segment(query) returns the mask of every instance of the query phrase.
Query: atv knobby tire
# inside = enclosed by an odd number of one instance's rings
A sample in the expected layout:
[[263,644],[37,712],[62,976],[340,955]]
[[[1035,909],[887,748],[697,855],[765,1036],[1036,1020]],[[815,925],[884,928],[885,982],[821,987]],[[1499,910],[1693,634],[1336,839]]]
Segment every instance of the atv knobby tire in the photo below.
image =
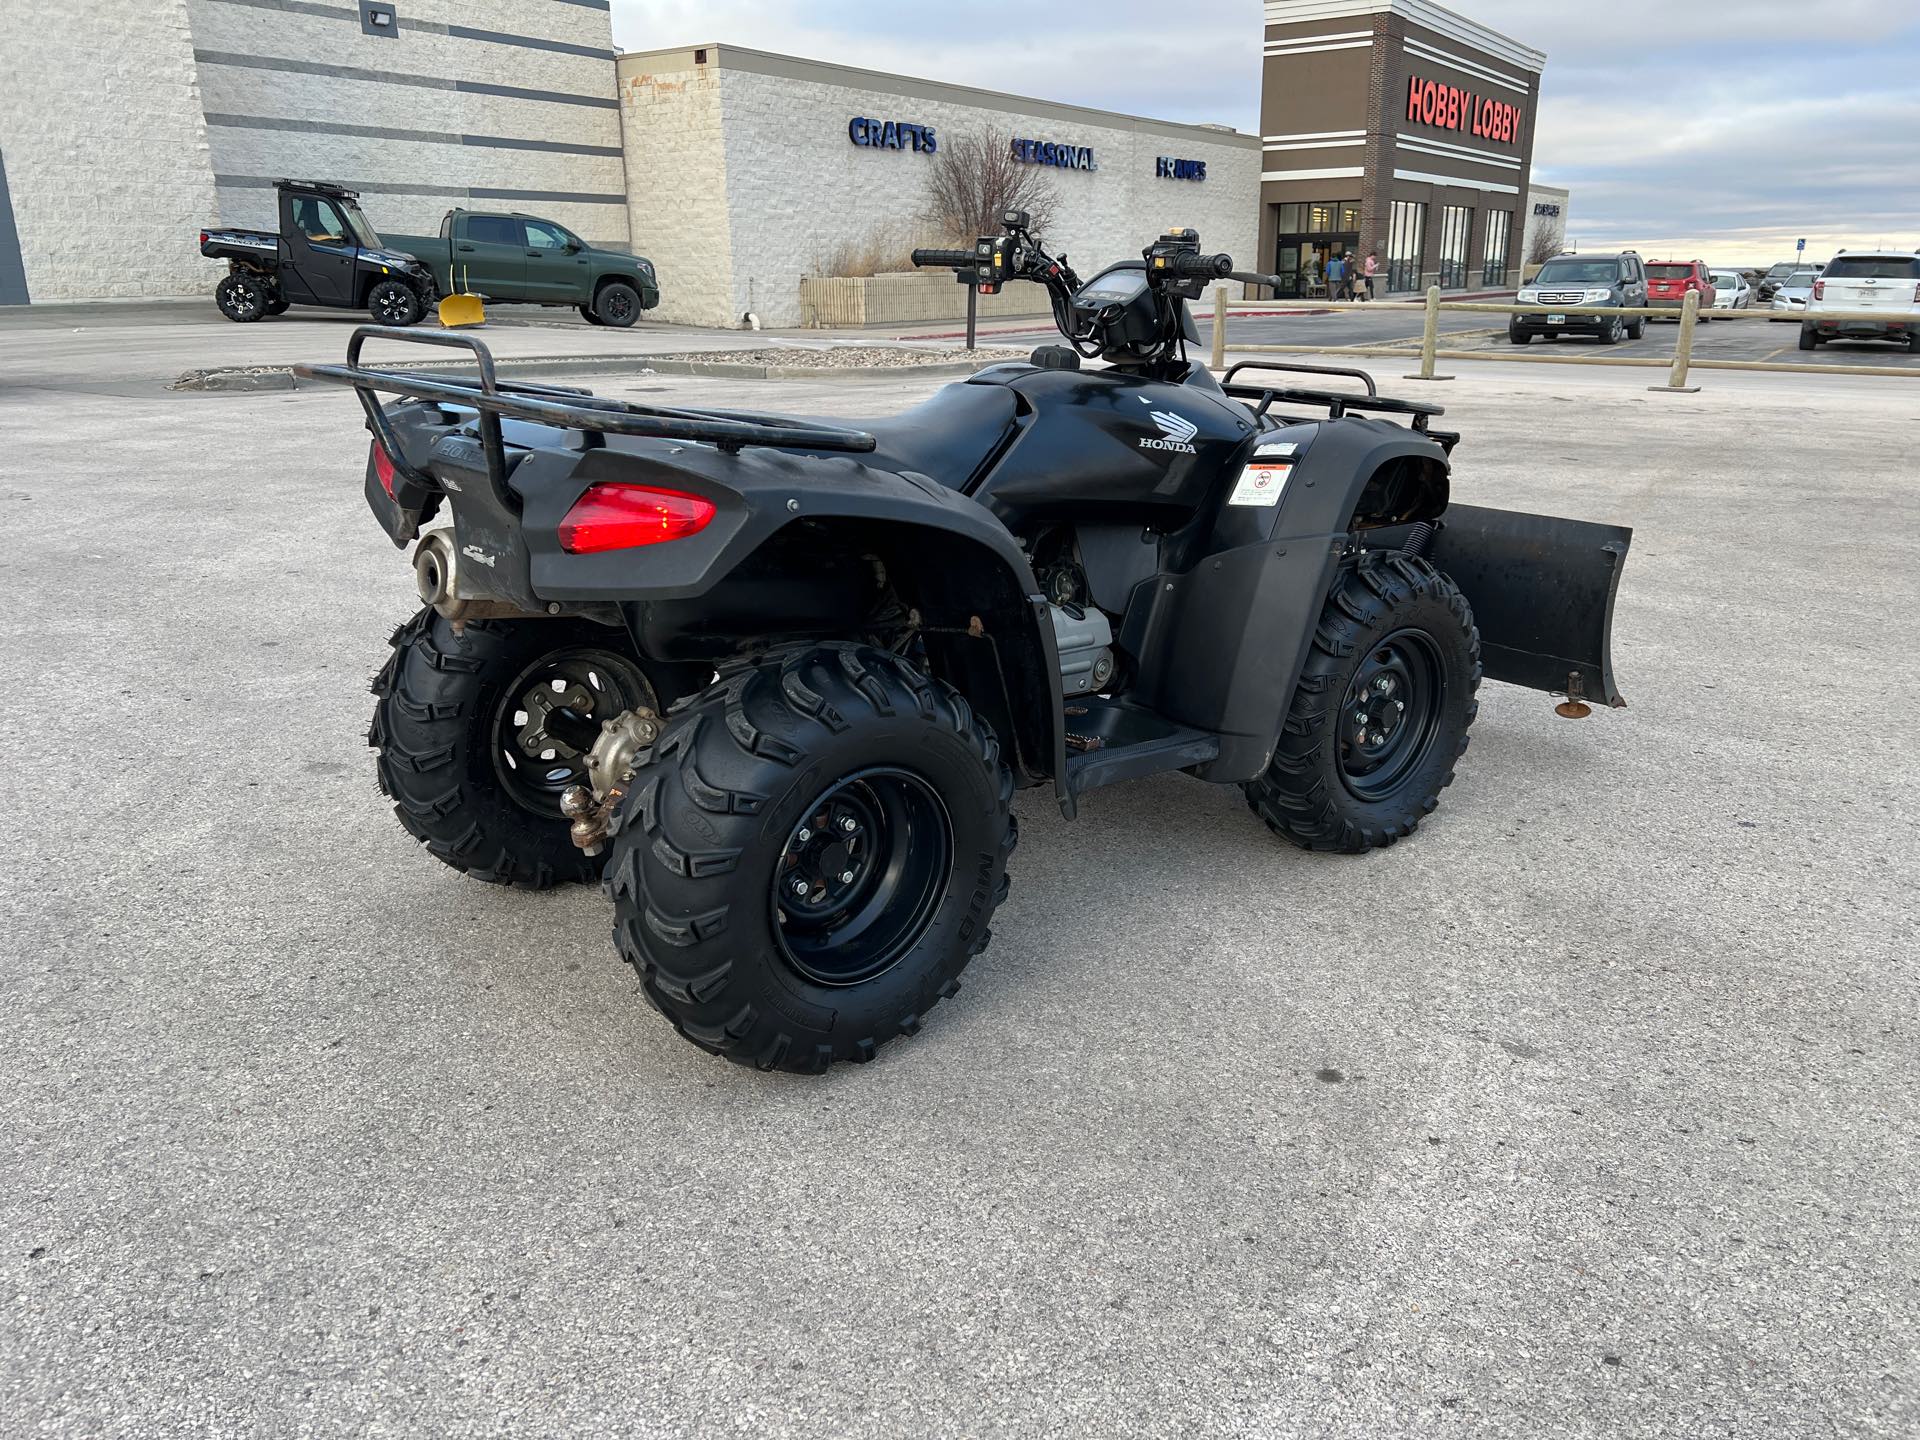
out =
[[253,323],[270,313],[274,291],[268,282],[256,275],[243,272],[235,272],[224,277],[216,286],[216,305],[224,316],[235,323]]
[[[1343,570],[1323,610],[1268,771],[1245,786],[1250,806],[1276,834],[1306,849],[1352,853],[1383,847],[1408,834],[1434,809],[1467,745],[1482,674],[1478,631],[1465,598],[1448,578],[1423,559],[1397,552],[1371,552]],[[1408,730],[1402,739],[1383,720],[1360,725],[1356,686],[1370,696],[1383,677],[1387,709],[1401,696]],[[1362,773],[1371,753],[1355,735],[1385,736],[1380,751],[1396,768]]]
[[512,736],[513,705],[544,657],[565,653],[605,654],[609,670],[622,663],[632,671],[592,718],[603,721],[633,702],[657,706],[650,683],[630,656],[628,637],[620,630],[575,619],[484,620],[467,623],[461,636],[435,611],[425,608],[393,632],[392,653],[370,687],[377,700],[367,742],[378,751],[377,772],[382,793],[392,799],[399,823],[442,862],[480,881],[531,889],[598,880],[605,857],[587,857],[571,841],[570,822],[559,813],[557,793],[516,793],[503,777],[502,738]]
[[[744,665],[677,706],[620,807],[605,887],[616,905],[614,940],[653,1003],[695,1046],[760,1069],[820,1074],[834,1061],[867,1061],[892,1038],[917,1032],[931,1008],[958,990],[961,970],[990,942],[989,919],[1007,892],[1006,864],[1018,836],[1010,805],[1014,784],[995,737],[957,692],[887,651],[834,643]],[[810,845],[852,823],[856,812],[871,816],[879,842],[848,861],[835,849],[828,879],[850,882],[842,900],[822,890],[818,926],[782,886],[808,891]],[[886,822],[883,787],[920,807],[908,821]],[[877,917],[863,934],[888,936],[860,969],[860,916]],[[933,855],[906,901],[899,876],[915,875],[914,854]]]

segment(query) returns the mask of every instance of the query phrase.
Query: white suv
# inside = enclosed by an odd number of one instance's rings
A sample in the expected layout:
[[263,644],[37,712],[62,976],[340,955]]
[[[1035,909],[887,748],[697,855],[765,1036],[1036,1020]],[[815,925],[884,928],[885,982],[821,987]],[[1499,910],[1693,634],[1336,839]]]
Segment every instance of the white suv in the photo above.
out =
[[[1904,342],[1913,353],[1920,353],[1920,253],[1895,251],[1864,251],[1838,254],[1812,286],[1799,339],[1800,350],[1813,350],[1826,341],[1838,338],[1871,338]],[[1822,313],[1875,313],[1875,319],[1821,320]],[[1884,310],[1887,319],[1876,318]]]

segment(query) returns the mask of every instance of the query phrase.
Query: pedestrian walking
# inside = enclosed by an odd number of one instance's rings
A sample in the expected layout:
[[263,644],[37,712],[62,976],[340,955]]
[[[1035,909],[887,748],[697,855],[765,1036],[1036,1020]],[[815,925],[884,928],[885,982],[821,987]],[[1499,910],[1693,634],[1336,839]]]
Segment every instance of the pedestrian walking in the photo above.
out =
[[1377,275],[1379,264],[1377,251],[1370,249],[1363,264],[1364,284],[1363,298],[1369,301],[1377,300]]
[[1347,298],[1344,290],[1346,266],[1347,263],[1343,255],[1335,254],[1328,259],[1326,267],[1327,284],[1329,299],[1340,300]]

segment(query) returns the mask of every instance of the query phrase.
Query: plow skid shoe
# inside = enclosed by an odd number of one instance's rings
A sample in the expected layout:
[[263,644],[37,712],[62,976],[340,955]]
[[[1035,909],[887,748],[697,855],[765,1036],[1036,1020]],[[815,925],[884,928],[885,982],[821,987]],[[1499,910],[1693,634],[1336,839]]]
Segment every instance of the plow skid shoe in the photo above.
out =
[[1428,558],[1455,581],[1470,603],[1481,637],[1484,672],[1488,678],[1612,707],[1625,706],[1614,679],[1610,648],[1614,600],[1633,532],[1626,527],[1455,504],[1450,506]]

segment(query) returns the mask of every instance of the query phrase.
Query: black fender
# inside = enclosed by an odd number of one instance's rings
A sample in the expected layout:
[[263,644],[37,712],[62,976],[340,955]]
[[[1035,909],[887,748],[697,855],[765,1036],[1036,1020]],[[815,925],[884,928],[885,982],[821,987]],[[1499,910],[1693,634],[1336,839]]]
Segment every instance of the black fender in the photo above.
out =
[[[579,602],[618,604],[643,651],[664,658],[721,662],[768,637],[841,638],[867,615],[876,561],[927,651],[931,667],[991,721],[1023,782],[1065,781],[1065,745],[1058,655],[1048,607],[1017,540],[985,506],[923,475],[874,467],[852,457],[755,448],[731,454],[708,445],[610,436],[605,447],[531,450],[513,469],[510,485],[523,501],[517,524],[494,532],[522,536],[533,609]],[[562,550],[558,529],[569,508],[592,485],[604,482],[647,484],[700,496],[716,506],[713,520],[696,534],[655,546],[580,556]],[[482,583],[512,570],[512,557],[477,565],[462,533],[462,575],[487,570]],[[457,524],[470,507],[454,505]]]
[[1236,467],[1256,457],[1292,460],[1277,506],[1232,505],[1233,483],[1224,484],[1210,527],[1177,573],[1162,573],[1136,590],[1122,627],[1121,644],[1139,660],[1148,705],[1179,723],[1220,735],[1221,755],[1195,771],[1205,779],[1235,783],[1261,774],[1271,756],[1327,595],[1356,529],[1437,518],[1448,502],[1447,453],[1438,440],[1386,421],[1349,417],[1336,421],[1295,425],[1260,433],[1235,454]]

